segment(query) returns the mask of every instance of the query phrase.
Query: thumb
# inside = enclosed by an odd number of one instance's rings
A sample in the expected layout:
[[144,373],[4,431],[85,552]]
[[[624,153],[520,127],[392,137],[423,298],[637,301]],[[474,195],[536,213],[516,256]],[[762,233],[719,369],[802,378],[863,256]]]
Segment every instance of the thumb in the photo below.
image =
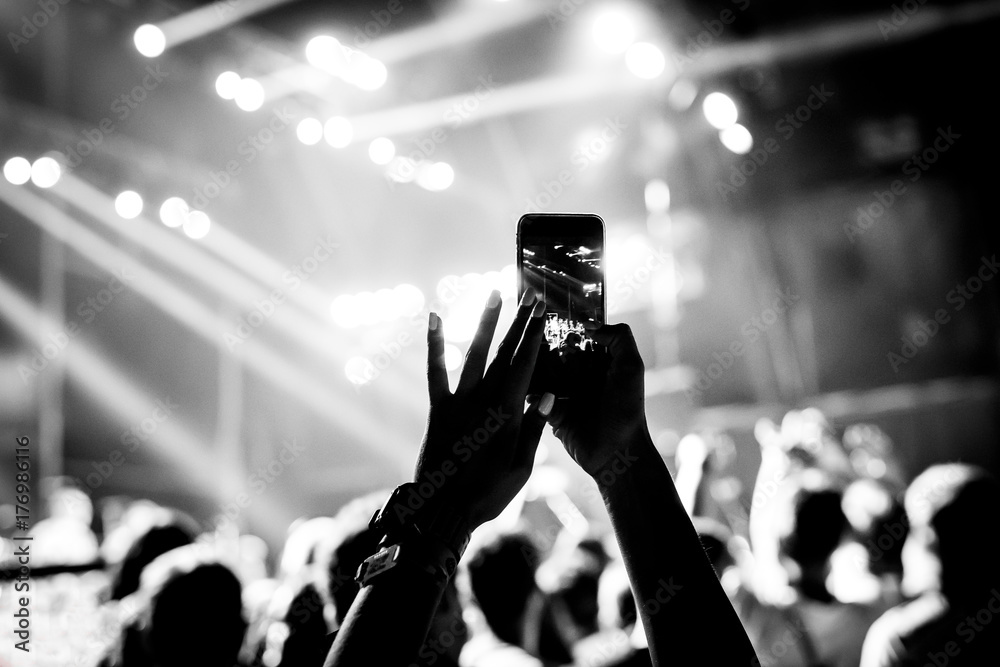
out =
[[548,416],[554,404],[554,395],[546,392],[538,399],[530,404],[521,421],[515,458],[515,466],[519,469],[529,469],[533,464],[538,444]]

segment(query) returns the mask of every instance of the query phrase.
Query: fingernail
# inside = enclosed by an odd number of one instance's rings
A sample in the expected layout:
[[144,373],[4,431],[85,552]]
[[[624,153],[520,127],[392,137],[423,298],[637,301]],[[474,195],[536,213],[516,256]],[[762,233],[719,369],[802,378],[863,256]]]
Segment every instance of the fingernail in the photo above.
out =
[[554,404],[554,395],[551,393],[545,392],[541,398],[538,405],[538,412],[544,417],[548,417]]
[[498,307],[501,301],[501,296],[499,290],[493,290],[490,295],[487,302],[487,308],[494,309]]
[[527,306],[534,302],[535,298],[534,292],[532,288],[527,288],[523,294],[519,304],[522,306]]
[[429,330],[433,331],[437,330],[439,322],[439,318],[437,314],[433,312],[429,312],[428,325]]
[[535,303],[535,304],[533,309],[531,313],[531,318],[536,318],[541,317],[545,309],[545,305],[543,301],[539,301]]

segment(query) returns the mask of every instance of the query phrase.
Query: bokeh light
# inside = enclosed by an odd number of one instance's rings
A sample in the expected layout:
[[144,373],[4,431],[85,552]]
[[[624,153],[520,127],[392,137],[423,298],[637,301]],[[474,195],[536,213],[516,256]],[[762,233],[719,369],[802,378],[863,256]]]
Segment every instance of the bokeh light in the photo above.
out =
[[323,139],[324,131],[323,125],[317,118],[306,118],[299,122],[296,128],[296,135],[301,142],[306,145],[314,145],[318,143]]
[[3,170],[5,178],[11,183],[15,185],[20,185],[26,183],[31,177],[31,164],[25,157],[17,156],[9,159],[4,165]]
[[166,44],[166,38],[162,30],[157,26],[150,24],[144,24],[137,28],[134,34],[134,42],[137,49],[141,55],[151,58],[159,56],[164,52]]
[[726,148],[734,153],[742,155],[749,153],[753,146],[753,139],[751,134],[747,128],[739,124],[735,124],[719,131],[720,140]]
[[162,223],[167,226],[172,228],[181,227],[187,219],[189,212],[189,206],[185,200],[179,197],[170,197],[163,202],[159,210],[159,216]]
[[59,181],[62,171],[58,162],[51,157],[46,156],[37,159],[31,166],[31,180],[37,187],[44,188],[48,188],[53,186]]
[[183,225],[183,230],[186,235],[193,239],[199,239],[204,237],[209,233],[211,225],[211,221],[208,215],[202,211],[194,210],[189,213]]
[[216,78],[215,87],[217,93],[222,99],[231,100],[235,99],[238,92],[241,81],[240,75],[232,71],[225,71]]
[[119,216],[126,219],[133,219],[140,215],[143,209],[143,198],[136,192],[131,190],[127,190],[120,193],[115,200],[115,209]]
[[342,148],[348,146],[351,142],[353,138],[353,127],[349,120],[343,117],[329,117],[324,126],[324,136],[326,141],[331,147],[338,148]]
[[383,137],[373,139],[369,146],[369,156],[375,164],[381,165],[385,165],[392,161],[395,154],[395,145],[390,139]]
[[738,111],[734,101],[729,96],[719,92],[714,92],[707,95],[703,102],[703,112],[707,121],[715,128],[721,130],[725,129],[735,124],[738,118]]
[[630,72],[641,79],[654,79],[662,74],[666,66],[666,60],[662,51],[655,45],[645,42],[640,42],[629,47],[626,53],[626,65]]
[[257,80],[248,77],[241,80],[236,88],[235,101],[238,107],[243,110],[250,112],[255,111],[262,107],[265,100],[265,92],[263,87]]

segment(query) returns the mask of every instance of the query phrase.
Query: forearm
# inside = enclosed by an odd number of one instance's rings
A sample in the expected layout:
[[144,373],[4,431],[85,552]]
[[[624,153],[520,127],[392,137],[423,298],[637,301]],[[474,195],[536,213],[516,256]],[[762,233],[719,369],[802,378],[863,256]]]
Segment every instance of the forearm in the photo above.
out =
[[388,667],[408,665],[414,661],[424,641],[433,616],[441,600],[446,583],[422,573],[409,570],[401,572],[390,572],[380,576],[362,589],[352,605],[326,660],[326,667],[384,665]]
[[757,664],[753,649],[739,620],[704,552],[695,530],[682,504],[665,465],[646,434],[622,445],[617,457],[596,475],[622,553],[655,664],[690,664],[689,657],[700,664],[743,665]]

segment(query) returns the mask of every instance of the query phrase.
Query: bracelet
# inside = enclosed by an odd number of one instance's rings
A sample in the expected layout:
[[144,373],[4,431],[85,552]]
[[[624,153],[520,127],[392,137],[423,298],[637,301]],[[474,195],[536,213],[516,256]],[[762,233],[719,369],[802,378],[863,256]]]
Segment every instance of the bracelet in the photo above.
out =
[[411,540],[406,542],[396,543],[384,547],[364,561],[360,565],[355,579],[362,587],[369,584],[375,578],[398,567],[410,571],[429,575],[437,584],[444,584],[453,576],[457,568],[457,562],[445,545],[423,540]]
[[[455,506],[439,503],[434,507],[427,507],[427,501],[417,492],[418,484],[413,482],[400,485],[394,489],[381,509],[373,514],[369,526],[383,535],[381,545],[385,546],[418,538],[422,539],[433,538],[449,549],[456,563],[462,558],[471,538],[471,530],[463,513]],[[413,495],[420,497],[421,503],[414,507]]]

